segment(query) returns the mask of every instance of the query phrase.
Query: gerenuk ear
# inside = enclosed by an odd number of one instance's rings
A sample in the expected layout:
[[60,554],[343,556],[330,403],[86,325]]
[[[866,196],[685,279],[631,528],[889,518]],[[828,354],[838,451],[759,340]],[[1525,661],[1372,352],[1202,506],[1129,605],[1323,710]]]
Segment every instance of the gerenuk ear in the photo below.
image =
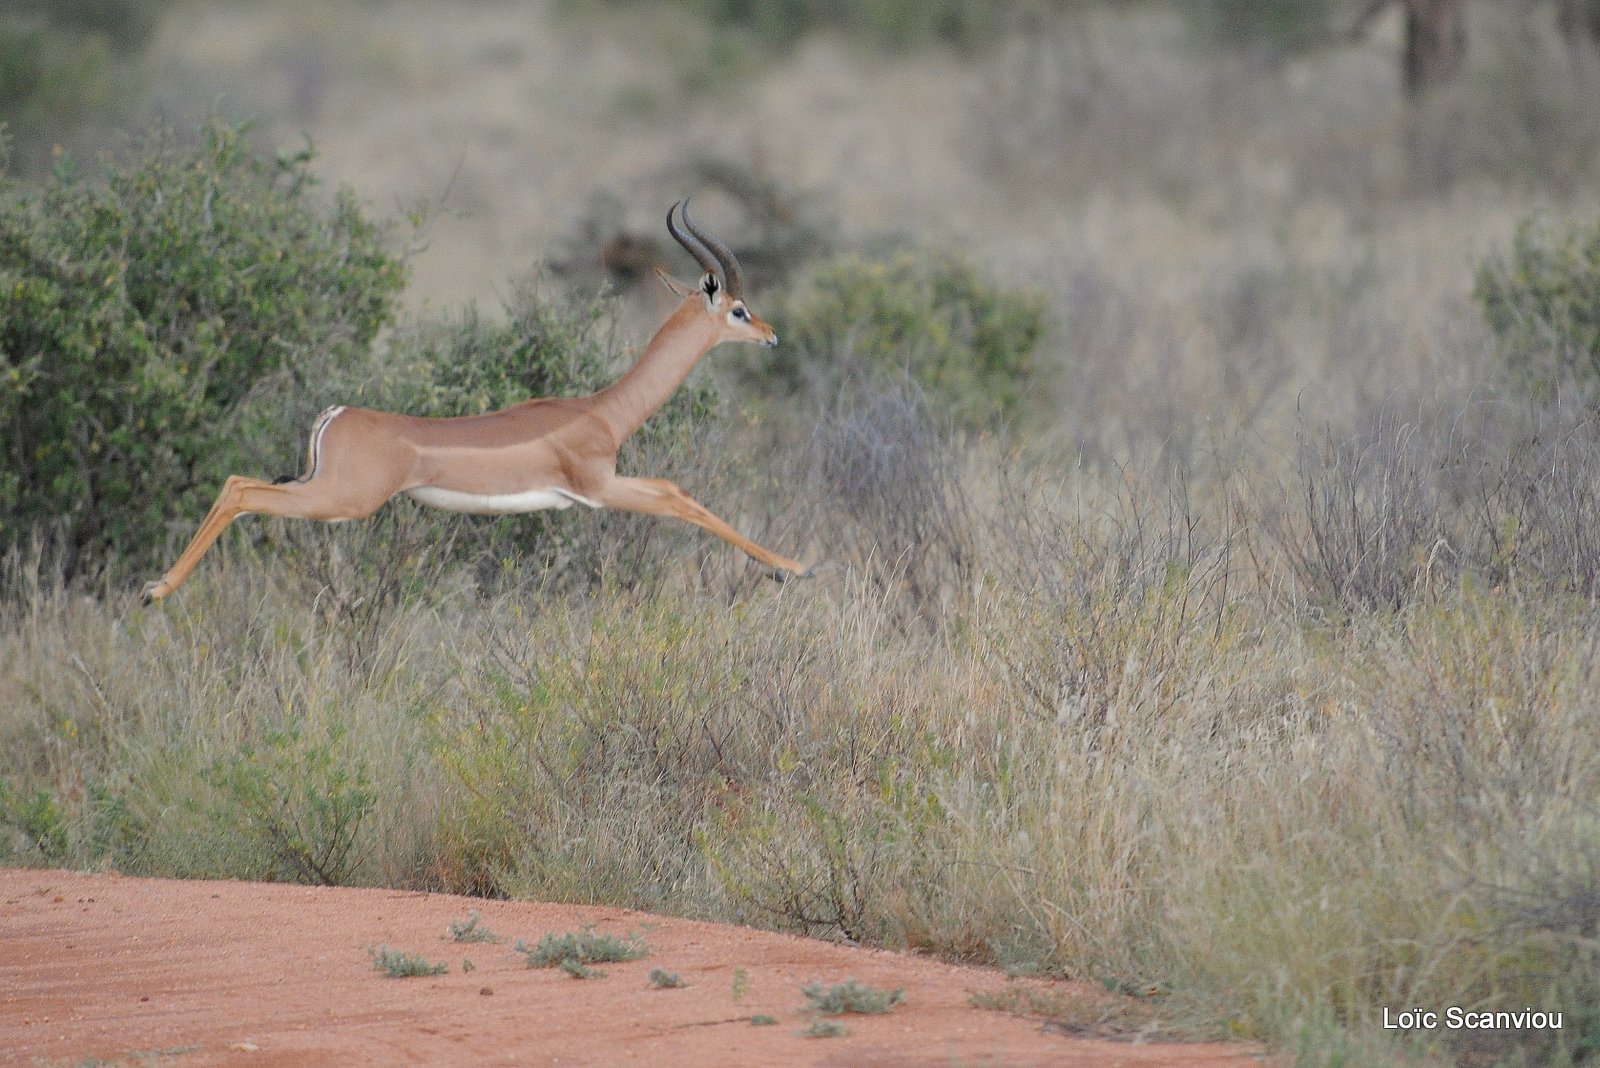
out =
[[657,277],[668,290],[680,298],[688,296],[696,290],[677,280],[660,267],[656,267],[654,270]]
[[714,272],[707,271],[702,278],[699,287],[705,298],[709,307],[714,308],[717,304],[722,288],[721,283]]

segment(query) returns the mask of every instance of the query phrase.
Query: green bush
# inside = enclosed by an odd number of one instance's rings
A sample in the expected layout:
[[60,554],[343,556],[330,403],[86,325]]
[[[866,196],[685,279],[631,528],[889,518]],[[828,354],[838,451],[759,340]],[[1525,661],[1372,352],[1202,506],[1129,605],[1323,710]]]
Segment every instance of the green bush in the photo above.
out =
[[304,359],[334,366],[363,354],[379,329],[389,322],[407,271],[380,227],[364,218],[348,190],[326,202],[313,194],[309,150],[268,164],[249,153],[244,127],[213,120],[192,140],[161,129],[145,137],[102,185],[78,179],[63,169],[40,191],[8,179],[0,189],[0,547],[17,543],[45,524],[59,524],[69,571],[91,570],[110,560],[142,565],[165,555],[167,523],[189,524],[205,512],[223,477],[282,429],[261,424],[250,412],[253,395],[269,376],[290,376]]
[[[767,47],[790,46],[809,33],[828,31],[853,39],[864,39],[892,51],[938,44],[967,51],[994,40],[1007,22],[1041,6],[1060,9],[1072,6],[1080,0],[1048,0],[1044,5],[1013,0],[679,0],[680,5],[700,14],[715,28],[742,30]],[[610,0],[613,4],[635,0]]]
[[220,803],[212,816],[217,826],[226,827],[253,846],[255,855],[268,860],[272,879],[334,886],[348,882],[361,863],[361,827],[377,798],[364,760],[350,754],[344,730],[331,726],[325,739],[307,736],[298,726],[265,732],[259,743],[247,742],[213,762],[207,776],[217,791]]
[[0,16],[0,116],[4,116],[7,135],[21,142],[22,156],[42,156],[47,146],[35,143],[60,138],[65,131],[106,106],[115,94],[117,81],[115,57],[104,39],[62,32],[40,19]]
[[904,989],[882,990],[850,979],[825,989],[819,981],[804,985],[801,989],[808,1002],[808,1008],[823,1015],[862,1014],[884,1014],[904,1000]]
[[1600,393],[1600,222],[1557,232],[1525,222],[1516,233],[1509,258],[1485,261],[1477,273],[1475,294],[1510,371],[1537,394],[1550,394],[1559,389],[1574,389],[1582,399],[1592,403]]
[[68,852],[70,840],[65,817],[56,798],[47,791],[40,790],[27,797],[20,796],[6,780],[0,778],[0,828],[9,828],[23,836],[24,840],[46,861],[59,862]]
[[47,169],[52,145],[71,141],[75,130],[98,119],[109,121],[123,109],[132,75],[130,57],[141,50],[156,30],[170,0],[11,0],[0,13],[0,116],[16,148],[14,164],[37,171]]
[[130,50],[143,46],[155,32],[171,0],[12,0],[10,7],[15,14],[46,20],[62,30],[101,37],[117,48]]
[[1288,52],[1326,38],[1330,26],[1340,7],[1340,0],[1201,0],[1186,7],[1189,17],[1204,35],[1221,43],[1266,50],[1279,53]]
[[1044,331],[1044,299],[1036,292],[1009,292],[985,279],[971,262],[945,255],[907,252],[881,260],[846,259],[823,266],[806,279],[770,315],[783,342],[773,354],[747,366],[746,378],[792,393],[812,387],[825,396],[835,395],[840,380],[854,374],[910,373],[935,403],[972,425],[1017,413],[1034,384],[1034,355]]

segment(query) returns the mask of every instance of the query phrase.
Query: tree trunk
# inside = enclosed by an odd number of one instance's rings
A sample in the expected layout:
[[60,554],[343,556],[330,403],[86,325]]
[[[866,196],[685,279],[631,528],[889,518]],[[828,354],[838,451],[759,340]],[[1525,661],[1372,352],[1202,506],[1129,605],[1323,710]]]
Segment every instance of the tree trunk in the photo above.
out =
[[[1464,65],[1467,43],[1463,0],[1405,0],[1406,28],[1403,62],[1404,86],[1409,97],[1416,99],[1455,77]],[[1563,3],[1588,3],[1590,0],[1563,0]]]
[[1589,86],[1600,85],[1600,0],[1558,0],[1558,25],[1569,49],[1575,77],[1583,84]]

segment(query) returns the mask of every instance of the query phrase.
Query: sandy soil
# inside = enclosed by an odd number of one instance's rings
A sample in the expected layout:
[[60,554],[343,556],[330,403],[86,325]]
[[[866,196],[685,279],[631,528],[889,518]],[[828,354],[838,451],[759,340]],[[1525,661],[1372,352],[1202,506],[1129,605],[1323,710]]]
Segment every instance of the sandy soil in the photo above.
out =
[[[761,932],[603,908],[475,900],[441,894],[219,882],[188,882],[36,870],[0,869],[0,1063],[26,1065],[388,1065],[789,1065],[1011,1065],[1255,1067],[1259,1053],[1241,1046],[1140,1044],[1073,1037],[1031,1020],[969,1006],[970,994],[1005,987],[999,972]],[[445,937],[449,925],[477,909],[487,930],[528,941],[594,924],[598,931],[642,935],[651,951],[645,960],[601,966],[605,977],[579,981],[555,969],[534,969],[507,944],[457,943]],[[849,1032],[833,1039],[802,1036],[814,1018],[799,987],[814,980],[830,985],[848,978],[905,991],[905,1001],[888,1015],[839,1017]],[[450,966],[442,976],[391,980],[374,969],[369,951],[378,946],[404,950]],[[657,967],[681,976],[682,988],[654,989],[647,977]],[[752,1026],[757,1014],[776,1018],[774,1025]],[[1059,993],[1097,996],[1059,983]]]

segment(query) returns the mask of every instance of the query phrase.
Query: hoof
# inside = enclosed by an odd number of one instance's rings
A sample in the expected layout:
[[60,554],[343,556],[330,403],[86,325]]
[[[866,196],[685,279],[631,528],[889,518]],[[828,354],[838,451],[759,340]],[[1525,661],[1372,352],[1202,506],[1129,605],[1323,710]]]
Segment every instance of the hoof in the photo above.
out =
[[164,581],[158,580],[146,584],[141,594],[141,604],[147,606],[167,596],[171,591]]

